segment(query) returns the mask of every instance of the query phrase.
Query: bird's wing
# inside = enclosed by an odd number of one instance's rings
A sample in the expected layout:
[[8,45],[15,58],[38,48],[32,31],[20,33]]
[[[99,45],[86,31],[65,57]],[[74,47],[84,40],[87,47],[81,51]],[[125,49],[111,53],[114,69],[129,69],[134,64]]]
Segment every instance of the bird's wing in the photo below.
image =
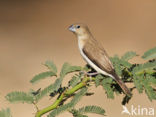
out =
[[112,64],[106,52],[102,46],[95,40],[91,39],[89,39],[89,41],[84,45],[83,50],[84,54],[97,66],[102,70],[103,70],[108,73],[111,74],[115,73],[114,72],[114,69]]

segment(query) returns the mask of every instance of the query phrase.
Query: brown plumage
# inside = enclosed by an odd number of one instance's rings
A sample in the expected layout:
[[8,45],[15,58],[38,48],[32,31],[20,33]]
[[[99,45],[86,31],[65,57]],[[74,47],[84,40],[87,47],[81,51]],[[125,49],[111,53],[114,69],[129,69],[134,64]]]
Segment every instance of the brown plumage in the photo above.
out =
[[112,64],[106,52],[102,46],[95,40],[93,38],[89,38],[91,39],[88,39],[86,43],[84,44],[83,51],[86,56],[95,64],[101,69],[105,71],[110,74],[112,74],[113,71],[114,73],[114,69]]
[[127,87],[118,76],[115,71],[113,66],[110,60],[108,55],[100,43],[97,42],[94,38],[86,25],[82,24],[74,24],[69,27],[70,32],[71,31],[77,36],[78,40],[79,49],[82,56],[87,63],[95,70],[99,73],[112,77],[120,86],[126,95],[131,96],[131,93]]

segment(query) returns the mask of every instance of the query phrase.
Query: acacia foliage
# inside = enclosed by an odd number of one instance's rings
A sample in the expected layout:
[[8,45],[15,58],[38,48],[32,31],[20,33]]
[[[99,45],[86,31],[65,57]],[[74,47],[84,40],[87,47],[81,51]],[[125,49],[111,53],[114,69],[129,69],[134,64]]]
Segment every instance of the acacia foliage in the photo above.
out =
[[[102,86],[108,98],[113,99],[118,95],[123,94],[122,90],[116,82],[111,78],[107,76],[104,76],[100,74],[93,76],[89,76],[91,80],[87,81],[84,82],[83,79],[88,76],[84,73],[88,72],[92,72],[94,70],[87,65],[83,67],[77,66],[73,66],[68,63],[64,63],[60,72],[59,74],[56,65],[51,61],[46,61],[44,65],[48,68],[48,71],[40,73],[34,76],[30,81],[34,86],[36,83],[43,82],[43,80],[49,78],[49,80],[54,79],[55,79],[55,81],[46,87],[42,88],[41,87],[36,91],[32,90],[28,92],[18,91],[14,91],[6,95],[6,98],[9,102],[14,103],[19,103],[17,102],[32,104],[38,104],[38,102],[42,99],[47,96],[49,96],[53,98],[58,95],[57,99],[61,102],[55,107],[57,108],[52,109],[49,114],[48,117],[54,117],[66,111],[70,112],[74,117],[87,117],[86,113],[93,113],[103,115],[105,114],[105,110],[102,108],[96,105],[91,105],[82,107],[78,109],[75,107],[78,102],[85,96],[90,96],[94,94],[95,93],[88,93],[88,86],[90,85],[90,81],[94,83],[96,87],[101,86]],[[132,84],[132,87],[130,87],[130,90],[134,96],[133,89],[137,89],[139,94],[140,93],[145,93],[150,101],[155,100],[156,100],[156,47],[152,49],[151,49],[144,53],[144,55],[140,58],[145,59],[145,62],[141,64],[133,63],[129,62],[132,58],[138,56],[136,53],[131,51],[126,53],[122,56],[121,57],[117,56],[111,57],[111,60],[117,73],[121,78],[123,82]],[[62,84],[65,77],[65,76],[70,73],[74,73],[73,77],[72,77],[68,83],[68,85],[64,85]],[[122,101],[122,105],[128,103],[133,96],[129,97],[125,95]],[[4,115],[8,114],[9,116],[6,117],[11,117],[10,112],[10,110],[6,109],[8,110],[4,110],[0,111],[0,115],[4,114]],[[64,95],[68,90],[73,89],[74,91],[74,87],[78,89],[69,95]],[[78,86],[83,83],[85,83],[86,84],[82,87],[78,88]],[[72,98],[70,102],[66,103],[65,103],[68,98]],[[59,96],[65,96],[63,97],[59,98],[61,97]]]

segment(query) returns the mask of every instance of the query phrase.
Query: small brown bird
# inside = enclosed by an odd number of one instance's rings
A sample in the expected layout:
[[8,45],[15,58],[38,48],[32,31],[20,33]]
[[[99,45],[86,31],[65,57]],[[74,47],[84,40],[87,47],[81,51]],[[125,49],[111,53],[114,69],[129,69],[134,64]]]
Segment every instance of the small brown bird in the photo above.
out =
[[110,60],[108,55],[100,43],[97,42],[92,35],[88,27],[84,24],[83,24],[77,23],[79,24],[74,24],[69,27],[69,30],[75,34],[78,40],[78,45],[80,52],[80,53],[86,62],[98,73],[100,73],[104,75],[112,77],[119,85],[122,89],[125,94],[129,96],[131,96],[131,93],[127,87],[118,76],[116,73],[114,68]]

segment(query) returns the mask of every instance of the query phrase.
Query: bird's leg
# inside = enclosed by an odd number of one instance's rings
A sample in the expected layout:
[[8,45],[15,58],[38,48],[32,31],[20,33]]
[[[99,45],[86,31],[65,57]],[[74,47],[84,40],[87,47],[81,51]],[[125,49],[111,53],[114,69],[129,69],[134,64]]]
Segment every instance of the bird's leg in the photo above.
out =
[[93,80],[91,79],[92,77],[93,76],[98,74],[98,72],[95,72],[91,73],[87,73],[88,77],[89,76],[91,82]]
[[91,73],[87,73],[88,76],[93,76],[99,74],[98,72],[95,72]]
[[98,72],[89,73],[89,72],[84,71],[80,71],[80,74],[84,74],[84,76],[89,76],[89,77],[99,74]]
[[100,73],[96,72],[94,72],[90,73],[85,71],[81,71],[79,72],[85,75],[83,76],[89,76],[90,80],[91,81],[92,81],[91,77]]

